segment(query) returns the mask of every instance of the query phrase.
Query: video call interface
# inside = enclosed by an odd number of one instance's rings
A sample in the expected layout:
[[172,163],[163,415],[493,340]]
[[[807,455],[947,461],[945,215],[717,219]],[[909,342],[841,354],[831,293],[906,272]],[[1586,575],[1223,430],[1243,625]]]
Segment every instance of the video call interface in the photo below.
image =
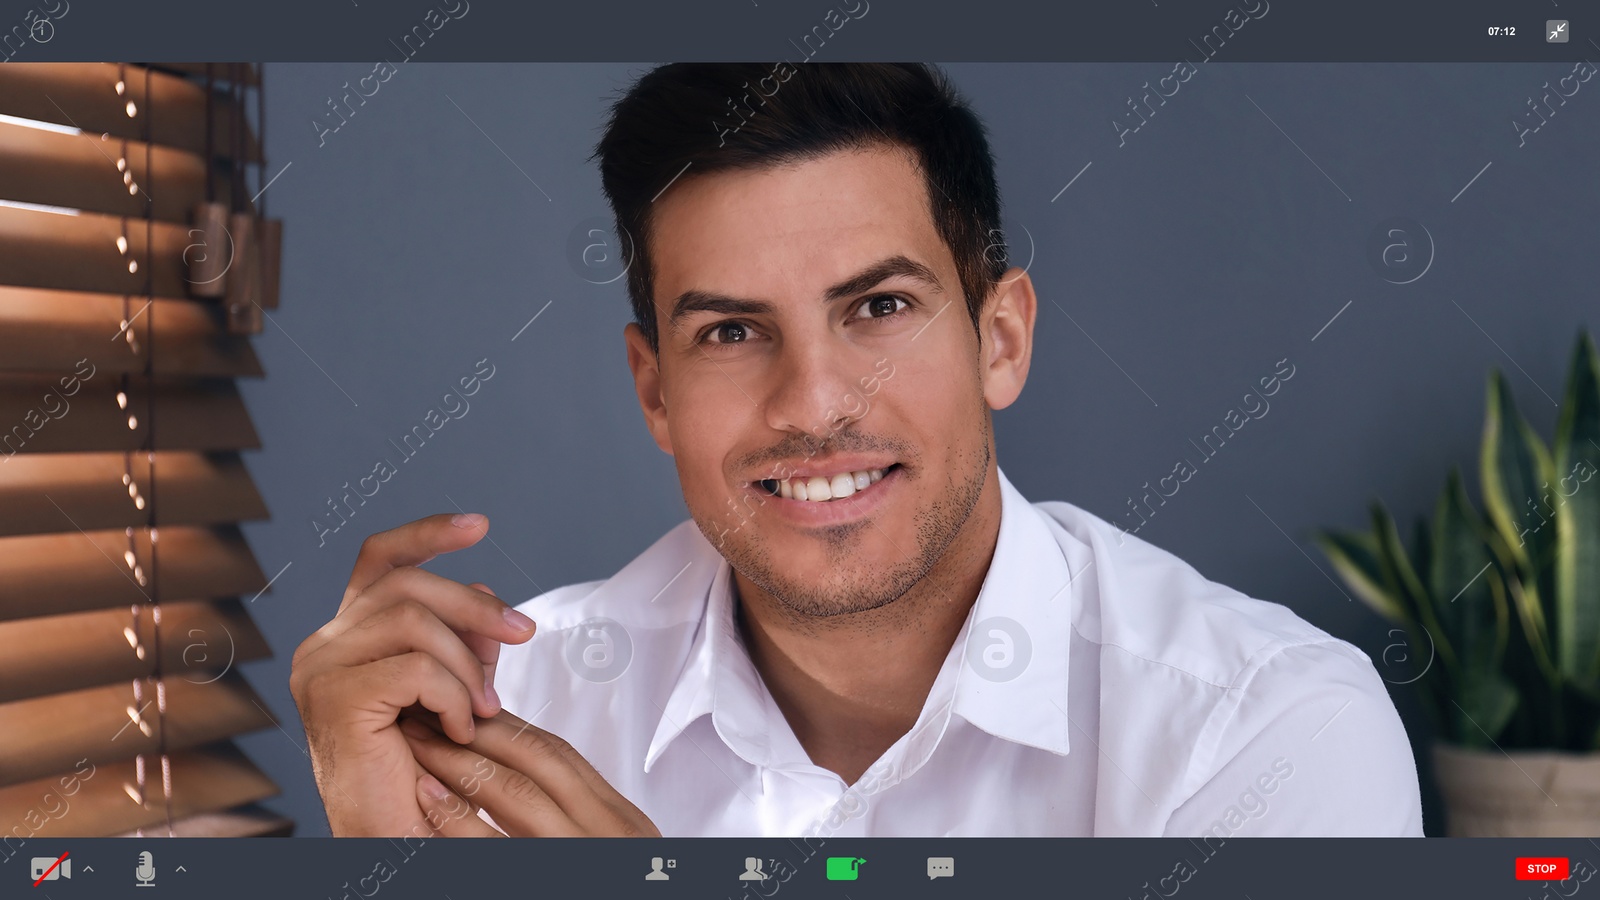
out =
[[0,897],[469,898],[518,893],[615,897],[960,897],[1047,892],[1128,900],[1426,895],[1539,900],[1578,897],[1600,864],[1600,128],[1600,17],[1573,0],[1402,4],[1139,0],[1101,8],[834,0],[517,7],[480,0],[216,7],[19,0],[0,7]]

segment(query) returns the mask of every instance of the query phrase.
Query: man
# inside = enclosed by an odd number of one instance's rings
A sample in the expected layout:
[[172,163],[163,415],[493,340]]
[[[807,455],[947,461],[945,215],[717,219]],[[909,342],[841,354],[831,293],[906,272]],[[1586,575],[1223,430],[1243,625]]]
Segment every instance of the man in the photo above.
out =
[[509,609],[482,584],[462,586],[416,567],[439,554],[474,544],[488,528],[481,515],[433,516],[372,537],[363,545],[338,614],[296,651],[292,680],[333,833],[487,835],[1421,835],[1418,782],[1406,735],[1368,658],[1287,611],[1206,580],[1180,560],[1065,502],[1029,504],[998,470],[990,414],[1017,399],[1029,370],[1037,298],[1027,272],[1005,266],[994,166],[981,125],[936,70],[918,66],[673,65],[648,72],[616,106],[596,156],[620,229],[636,243],[628,280],[635,321],[625,329],[627,357],[650,435],[674,460],[691,517],[607,581],[564,587]]

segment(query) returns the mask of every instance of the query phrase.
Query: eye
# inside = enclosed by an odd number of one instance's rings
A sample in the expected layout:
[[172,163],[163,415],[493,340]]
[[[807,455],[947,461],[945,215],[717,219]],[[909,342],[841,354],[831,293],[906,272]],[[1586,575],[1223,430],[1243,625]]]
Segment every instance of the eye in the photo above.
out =
[[857,309],[858,316],[864,318],[883,318],[894,315],[909,305],[904,299],[890,295],[878,295],[864,300]]
[[715,344],[728,344],[744,342],[751,337],[751,331],[744,324],[737,322],[723,322],[712,326],[702,337],[703,341]]

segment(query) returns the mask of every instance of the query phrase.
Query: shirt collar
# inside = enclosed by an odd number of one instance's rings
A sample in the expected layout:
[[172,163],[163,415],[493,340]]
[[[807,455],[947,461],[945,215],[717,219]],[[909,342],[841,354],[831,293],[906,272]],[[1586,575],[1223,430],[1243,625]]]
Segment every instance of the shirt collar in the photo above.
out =
[[706,547],[720,562],[710,583],[704,590],[703,613],[688,652],[687,660],[662,709],[662,714],[643,764],[647,773],[669,744],[697,719],[709,713],[721,740],[752,765],[768,766],[772,758],[768,729],[762,727],[777,711],[745,647],[734,620],[732,572],[730,565],[705,541]]
[[1054,524],[1047,514],[1035,507],[1000,473],[1002,511],[996,547],[981,590],[955,647],[960,648],[952,713],[996,737],[1063,755],[1069,752],[1068,677],[1073,612],[1081,585],[1077,577],[1091,563],[1093,550]]
[[[938,676],[917,724],[904,739],[905,774],[930,757],[952,714],[996,737],[1063,755],[1069,751],[1068,672],[1072,614],[1080,587],[1077,576],[1092,563],[1092,549],[1060,528],[1022,496],[1000,472],[1001,516],[996,546],[979,595]],[[734,623],[731,567],[695,529],[690,568],[716,574],[673,586],[676,597],[660,596],[654,603],[669,609],[693,603],[703,611],[684,664],[668,696],[644,760],[645,773],[691,723],[709,712],[718,735],[734,752],[755,766],[769,766],[775,749],[762,723],[781,715],[761,681]]]

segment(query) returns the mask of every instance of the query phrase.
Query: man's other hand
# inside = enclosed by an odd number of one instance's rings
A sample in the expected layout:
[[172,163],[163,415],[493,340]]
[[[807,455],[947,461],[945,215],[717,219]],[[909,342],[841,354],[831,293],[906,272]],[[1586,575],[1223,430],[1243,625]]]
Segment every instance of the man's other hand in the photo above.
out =
[[642,812],[615,789],[567,742],[504,711],[479,723],[475,738],[463,747],[417,719],[407,718],[401,727],[415,757],[427,771],[416,779],[412,793],[432,828],[448,837],[503,836],[475,814],[481,808],[510,836],[660,836],[660,832]]
[[426,817],[417,800],[416,782],[423,772],[397,725],[401,711],[416,706],[435,712],[446,735],[465,744],[475,738],[474,716],[492,717],[501,707],[491,685],[501,643],[522,643],[533,637],[534,623],[502,602],[485,584],[464,585],[417,568],[438,555],[474,545],[486,532],[489,524],[484,516],[440,514],[370,536],[362,545],[337,614],[296,648],[289,684],[306,730],[313,770],[334,835],[397,836],[427,833]]

